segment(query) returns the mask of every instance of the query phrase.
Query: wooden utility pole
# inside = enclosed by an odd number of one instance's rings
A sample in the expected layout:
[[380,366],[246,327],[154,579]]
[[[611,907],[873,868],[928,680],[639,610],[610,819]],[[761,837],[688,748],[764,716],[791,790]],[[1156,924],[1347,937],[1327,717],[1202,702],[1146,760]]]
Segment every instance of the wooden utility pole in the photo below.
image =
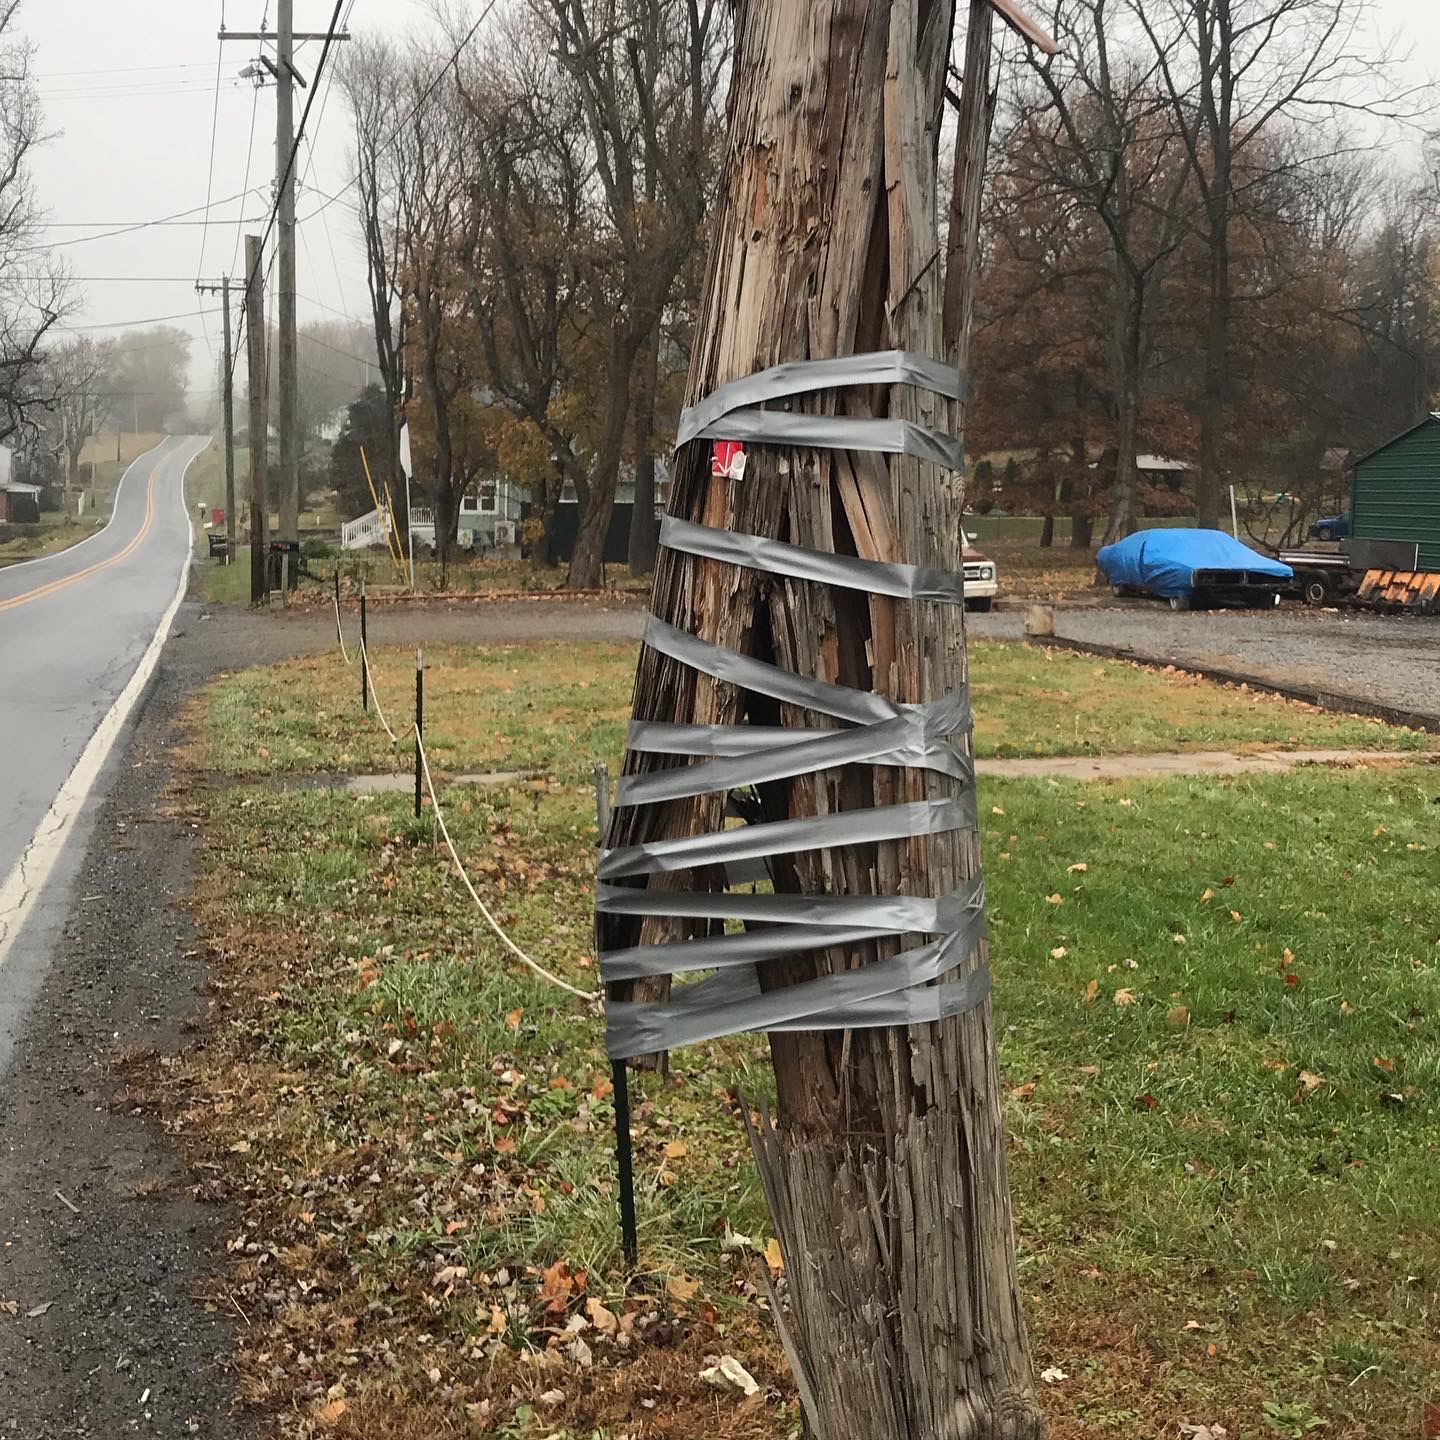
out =
[[225,437],[225,479],[227,563],[233,563],[237,532],[234,438],[233,375],[234,368],[232,322],[230,299],[230,279],[227,274],[222,281],[225,369],[223,400],[223,413]]
[[[824,1440],[1037,1440],[1041,1432],[1018,1286],[992,1018],[988,997],[942,1019],[856,1028],[770,1031],[778,1115],[755,1134],[755,1147],[789,1281],[788,1345],[810,1432]],[[935,169],[956,0],[748,0],[737,9],[726,155],[686,398],[693,407],[724,385],[779,364],[893,350],[933,354],[943,318]],[[810,579],[778,581],[761,566],[661,548],[651,610],[676,630],[793,675],[911,708],[967,691],[963,608],[931,598],[898,599]],[[711,462],[710,445],[693,441],[677,455],[669,515],[715,532],[782,540],[803,550],[957,574],[963,567],[959,476],[915,455],[748,445],[743,475]],[[958,828],[770,855],[775,894],[814,897],[936,897],[975,893],[981,848],[972,809]],[[973,806],[968,724],[942,738],[956,762],[949,770],[866,762],[755,783],[740,808],[762,826],[896,806]],[[693,669],[660,634],[639,659],[634,717],[660,725],[836,729],[835,713],[768,698],[718,671]],[[941,432],[953,427],[957,408],[929,389],[897,382],[794,396],[783,409],[817,416],[884,417]],[[606,834],[609,853],[723,831],[729,791],[617,806]],[[755,963],[762,996],[884,963],[922,943],[923,934],[860,940]],[[967,84],[981,86],[967,112],[958,247],[971,275],[978,169],[991,107],[983,92],[990,18],[984,3],[969,6],[983,26],[967,54]],[[660,917],[622,911],[604,916],[605,953],[705,935],[659,903]],[[649,892],[725,889],[724,869],[648,875]],[[982,988],[987,946],[979,939],[936,984]],[[963,274],[949,314],[948,357],[964,357],[970,282]],[[673,754],[628,750],[625,777],[675,773]],[[669,980],[647,978],[611,986],[611,1000],[662,1000]],[[993,4],[1018,29],[1014,0]]]
[[265,329],[261,236],[246,235],[246,270],[247,380],[249,408],[250,510],[251,551],[251,605],[268,602],[268,584],[266,570],[268,542],[267,487],[267,448]]
[[275,160],[276,170],[277,284],[277,374],[279,450],[279,530],[281,539],[298,540],[299,490],[298,369],[296,298],[296,151],[294,112],[295,85],[307,85],[294,63],[294,47],[297,42],[337,43],[349,39],[347,32],[296,32],[293,27],[293,0],[278,0],[276,31],[219,31],[220,41],[274,43],[276,55],[273,61],[263,51],[255,62],[255,73],[268,72],[275,82],[277,98]]
[[[279,485],[279,529],[282,540],[297,540],[299,499],[295,221],[294,108],[295,68],[294,63],[293,0],[277,0],[277,105],[276,128],[277,237],[277,357]],[[288,555],[281,583],[288,586]]]
[[233,563],[236,545],[236,509],[234,443],[233,381],[235,362],[233,354],[232,322],[230,302],[230,277],[226,274],[218,284],[196,282],[196,291],[203,294],[221,293],[223,308],[223,360],[221,368],[225,467],[225,506],[227,546],[227,564]]

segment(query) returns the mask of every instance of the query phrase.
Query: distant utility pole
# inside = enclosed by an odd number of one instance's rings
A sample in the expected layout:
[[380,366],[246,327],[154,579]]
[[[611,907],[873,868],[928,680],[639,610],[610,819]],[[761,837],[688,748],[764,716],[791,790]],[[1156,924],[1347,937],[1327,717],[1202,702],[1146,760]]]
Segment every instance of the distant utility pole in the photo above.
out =
[[[277,98],[276,127],[276,180],[278,289],[277,302],[278,353],[277,357],[279,538],[298,541],[298,517],[300,497],[300,467],[296,293],[296,167],[293,162],[295,85],[308,86],[294,64],[295,42],[327,40],[326,32],[295,32],[293,26],[293,0],[277,0],[277,30],[249,32],[220,30],[220,40],[275,42],[276,60],[261,53],[256,68],[268,71],[275,81]],[[336,33],[334,41],[348,39],[348,34]]]
[[268,547],[267,486],[267,419],[265,411],[265,330],[261,236],[246,235],[246,267],[247,379],[249,398],[250,512],[251,520],[251,604],[256,605],[267,601],[266,553]]
[[[299,487],[296,304],[295,204],[296,174],[290,156],[294,146],[294,85],[297,75],[293,61],[293,0],[278,0],[276,166],[278,217],[278,397],[279,403],[280,531],[281,539],[298,540]],[[288,573],[281,583],[288,585]]]
[[225,458],[225,506],[227,545],[227,564],[233,563],[236,544],[236,510],[234,448],[233,377],[234,366],[230,293],[230,277],[226,274],[219,284],[196,282],[197,293],[208,294],[221,293],[223,297],[223,362],[221,367]]

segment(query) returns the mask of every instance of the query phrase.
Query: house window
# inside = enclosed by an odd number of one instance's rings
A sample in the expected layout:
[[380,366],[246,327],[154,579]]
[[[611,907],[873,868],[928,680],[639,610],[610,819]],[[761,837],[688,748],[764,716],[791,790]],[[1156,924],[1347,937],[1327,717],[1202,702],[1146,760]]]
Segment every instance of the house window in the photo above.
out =
[[560,503],[565,504],[577,504],[577,493],[575,485],[572,481],[565,481],[562,485],[560,496]]
[[460,509],[462,514],[477,513],[481,510],[481,506],[475,495],[464,495],[461,500]]
[[480,489],[479,504],[480,512],[486,514],[496,514],[498,509],[498,486],[493,482],[482,482]]

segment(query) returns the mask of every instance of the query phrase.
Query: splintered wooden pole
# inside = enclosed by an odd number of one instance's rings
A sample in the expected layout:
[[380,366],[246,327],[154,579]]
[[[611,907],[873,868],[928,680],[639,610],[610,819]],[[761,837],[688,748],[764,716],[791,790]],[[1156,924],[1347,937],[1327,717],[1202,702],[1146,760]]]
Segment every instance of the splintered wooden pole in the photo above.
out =
[[[1035,1440],[1041,1430],[1018,1291],[992,1020],[988,1002],[952,1020],[897,1028],[772,1035],[778,1115],[756,1133],[755,1150],[785,1259],[791,1304],[789,1340],[811,1431],[822,1440]],[[954,0],[747,0],[738,7],[724,170],[688,386],[690,405],[727,382],[781,362],[895,348],[935,353],[942,320],[935,169]],[[763,574],[662,549],[651,608],[677,628],[800,674],[922,704],[966,684],[963,614],[957,606],[901,601]],[[711,476],[707,446],[693,443],[679,456],[669,509],[686,520],[820,550],[958,571],[962,547],[959,479],[912,458],[752,446],[742,480]],[[775,889],[812,894],[949,894],[980,869],[979,837],[971,830],[777,858]],[[687,723],[834,727],[831,717],[771,702],[645,649],[635,691],[636,718]],[[852,766],[760,786],[764,819],[782,819],[957,795],[959,783],[933,771]],[[723,795],[615,810],[608,843],[627,846],[723,828]],[[948,429],[948,402],[924,390],[898,386],[803,397],[796,409],[884,415]],[[911,936],[760,965],[761,986],[772,989],[881,959],[926,938]],[[607,918],[607,949],[681,937],[679,921]],[[629,752],[626,774],[667,767],[674,758]],[[652,886],[708,885],[711,876],[654,876]],[[983,944],[947,980],[956,981],[986,961]],[[627,987],[639,999],[664,994],[664,981]],[[979,197],[972,166],[964,193]]]

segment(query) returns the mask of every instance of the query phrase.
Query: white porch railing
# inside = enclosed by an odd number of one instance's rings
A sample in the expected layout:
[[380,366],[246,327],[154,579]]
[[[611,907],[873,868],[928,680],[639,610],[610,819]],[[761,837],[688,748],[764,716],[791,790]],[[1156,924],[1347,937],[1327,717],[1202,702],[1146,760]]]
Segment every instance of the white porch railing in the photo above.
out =
[[366,514],[344,523],[341,528],[341,550],[361,549],[386,544],[386,525],[380,511],[373,510]]

